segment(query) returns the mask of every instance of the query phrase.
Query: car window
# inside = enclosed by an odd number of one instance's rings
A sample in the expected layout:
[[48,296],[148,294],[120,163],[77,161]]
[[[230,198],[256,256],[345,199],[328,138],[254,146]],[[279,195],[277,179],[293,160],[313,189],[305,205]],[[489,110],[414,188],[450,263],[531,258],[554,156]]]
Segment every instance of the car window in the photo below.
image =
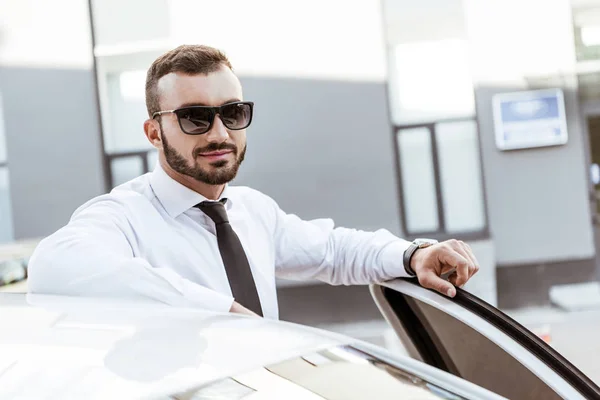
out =
[[564,390],[574,393],[578,392],[587,398],[599,398],[600,389],[587,377],[552,348],[532,333],[493,307],[472,295],[461,290],[452,301],[501,330],[517,343],[524,354],[533,355],[562,378],[560,382],[543,374],[538,376],[511,353],[505,350],[482,333],[459,320],[442,309],[433,306],[421,300],[418,292],[410,291],[411,295],[399,292],[390,288],[380,288],[387,303],[395,315],[400,326],[395,328],[407,347],[416,351],[410,354],[427,363],[478,385],[507,398],[526,398],[561,399]]
[[313,400],[311,399],[346,400],[380,399],[458,400],[463,398],[442,387],[433,384],[398,367],[350,346],[339,346],[282,362],[252,371],[223,379],[205,386],[172,396],[173,400],[241,399],[249,395],[254,399],[270,398]]
[[416,313],[420,314],[422,323],[427,324],[426,328],[439,353],[450,372],[456,375],[508,398],[515,399],[562,399],[558,394],[508,353],[480,333],[453,317],[423,302],[410,298],[408,302]]

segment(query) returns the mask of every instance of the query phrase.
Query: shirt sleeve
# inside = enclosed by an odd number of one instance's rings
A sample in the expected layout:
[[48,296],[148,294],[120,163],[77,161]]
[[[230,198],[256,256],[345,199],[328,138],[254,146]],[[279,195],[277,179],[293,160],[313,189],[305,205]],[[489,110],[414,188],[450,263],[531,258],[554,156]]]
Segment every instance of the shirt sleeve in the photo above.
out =
[[333,285],[353,285],[380,282],[400,277],[409,277],[403,266],[403,253],[411,243],[399,238],[384,229],[369,232],[339,227],[335,229],[333,220],[327,219],[305,221],[294,215],[284,213],[273,200],[276,215],[275,232],[275,247],[276,273],[279,278],[298,280],[318,279]]
[[30,259],[28,269],[28,285],[30,293],[70,295],[81,296],[145,298],[175,306],[200,308],[220,312],[228,312],[233,304],[234,298],[197,284],[180,276],[167,266],[152,266],[144,258],[134,257],[129,238],[135,237],[118,203],[105,200],[79,209],[74,215],[68,225],[41,241]]

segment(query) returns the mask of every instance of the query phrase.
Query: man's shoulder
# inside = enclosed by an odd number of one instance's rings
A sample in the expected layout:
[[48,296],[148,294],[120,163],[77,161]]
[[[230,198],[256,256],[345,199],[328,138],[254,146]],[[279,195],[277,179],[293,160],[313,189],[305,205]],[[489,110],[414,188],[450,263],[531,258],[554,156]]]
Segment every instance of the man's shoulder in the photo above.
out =
[[226,195],[230,196],[233,201],[234,207],[251,216],[255,222],[261,223],[269,229],[267,230],[272,230],[276,225],[277,221],[278,205],[270,196],[258,190],[245,186],[229,186],[228,189],[229,193]]
[[247,186],[229,186],[228,188],[229,196],[234,200],[240,200],[246,204],[253,203],[267,203],[271,204],[275,202],[271,197],[264,193],[256,189],[251,188]]
[[150,183],[151,172],[149,172],[117,186],[111,190],[109,194],[126,198],[129,197],[134,197],[137,195],[147,195],[151,188]]
[[266,217],[269,219],[273,218],[277,214],[279,207],[275,200],[268,195],[258,190],[245,186],[238,186],[232,187],[231,185],[228,189],[234,202],[239,201],[247,209],[254,212],[261,211],[254,215],[261,215]]
[[100,207],[117,211],[124,211],[129,208],[134,207],[138,207],[143,204],[150,204],[153,196],[149,182],[149,174],[145,174],[125,183],[115,187],[110,192],[91,199],[79,207],[74,214],[75,215],[87,209]]

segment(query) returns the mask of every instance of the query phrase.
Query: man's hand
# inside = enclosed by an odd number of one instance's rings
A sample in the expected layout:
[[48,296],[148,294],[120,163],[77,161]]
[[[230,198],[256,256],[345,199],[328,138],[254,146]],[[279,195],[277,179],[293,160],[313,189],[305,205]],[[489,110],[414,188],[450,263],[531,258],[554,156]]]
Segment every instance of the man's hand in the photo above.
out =
[[238,303],[234,301],[229,311],[232,313],[238,313],[238,314],[254,316],[258,317],[258,314],[257,314],[250,310],[244,307]]
[[[417,250],[412,257],[410,265],[415,272],[421,286],[435,290],[450,297],[454,297],[456,293],[454,286],[462,287],[479,269],[479,264],[472,252],[471,248],[464,242],[455,240],[449,240],[432,246]],[[453,271],[448,278],[449,282],[441,278],[441,276]]]

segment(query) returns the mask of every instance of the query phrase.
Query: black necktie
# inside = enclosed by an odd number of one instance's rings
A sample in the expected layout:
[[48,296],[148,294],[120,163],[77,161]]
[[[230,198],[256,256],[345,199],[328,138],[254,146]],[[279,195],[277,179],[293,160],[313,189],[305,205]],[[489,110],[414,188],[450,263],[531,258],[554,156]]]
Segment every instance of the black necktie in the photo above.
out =
[[230,224],[228,218],[224,205],[227,199],[219,201],[204,201],[195,206],[201,210],[215,223],[218,246],[225,268],[233,296],[238,303],[263,317],[261,306],[252,272],[247,258],[239,238]]

